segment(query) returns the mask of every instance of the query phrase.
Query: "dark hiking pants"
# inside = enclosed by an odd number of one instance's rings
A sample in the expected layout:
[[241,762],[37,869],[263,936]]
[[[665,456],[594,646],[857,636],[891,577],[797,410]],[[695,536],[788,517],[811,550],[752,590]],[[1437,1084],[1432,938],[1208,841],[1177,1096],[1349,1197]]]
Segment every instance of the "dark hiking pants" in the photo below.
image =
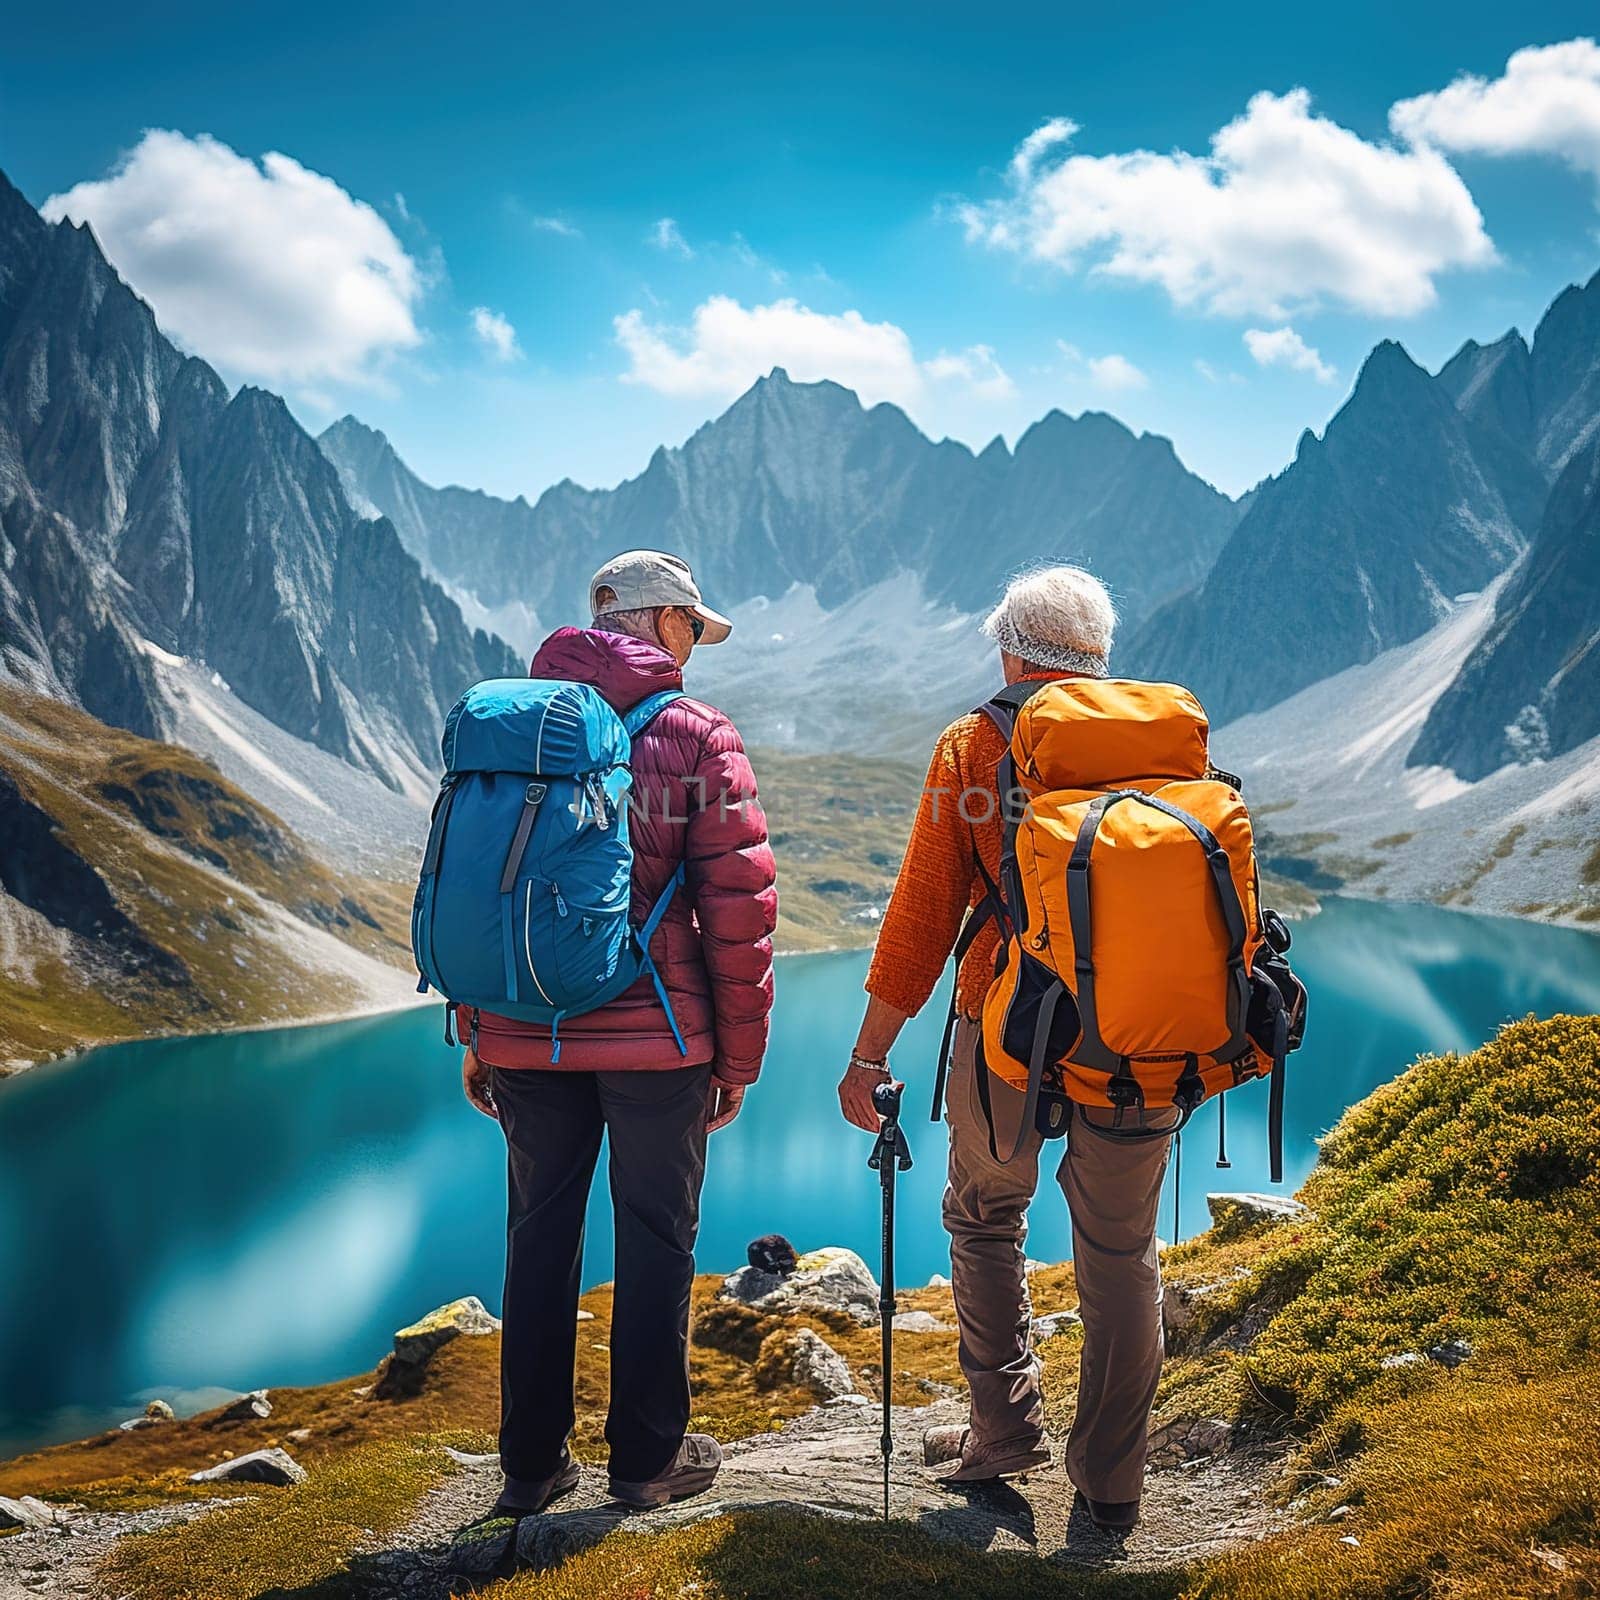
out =
[[586,1206],[603,1134],[609,1136],[609,1174],[615,1217],[615,1281],[610,1351],[610,1400],[606,1429],[612,1475],[630,1482],[651,1480],[669,1465],[683,1440],[690,1412],[688,1345],[691,1287],[705,1157],[709,1065],[662,1071],[587,1072],[495,1069],[492,1087],[508,1147],[508,1231],[502,1343],[501,1464],[508,1479],[536,1480],[555,1472],[574,1421],[574,1369]]

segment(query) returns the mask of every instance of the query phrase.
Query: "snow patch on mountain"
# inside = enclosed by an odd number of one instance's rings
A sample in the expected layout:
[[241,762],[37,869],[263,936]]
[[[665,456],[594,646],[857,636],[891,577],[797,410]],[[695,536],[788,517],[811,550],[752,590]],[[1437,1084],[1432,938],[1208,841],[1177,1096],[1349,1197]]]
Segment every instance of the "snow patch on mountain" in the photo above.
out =
[[987,697],[1001,680],[994,645],[978,632],[978,617],[929,599],[918,574],[902,573],[877,583],[831,611],[823,607],[811,585],[795,585],[777,599],[758,598],[733,608],[735,631],[728,644],[695,652],[685,678],[689,692],[715,703],[733,717],[748,745],[784,749],[886,755],[925,761],[934,737],[951,719]]
[[1506,767],[1472,784],[1439,767],[1407,768],[1404,762],[1430,711],[1493,620],[1496,599],[1508,573],[1482,591],[1455,603],[1442,623],[1417,640],[1314,684],[1266,711],[1239,719],[1213,733],[1212,746],[1219,764],[1244,776],[1245,792],[1264,831],[1263,858],[1280,871],[1338,879],[1347,894],[1435,902],[1478,911],[1542,915],[1553,920],[1591,921],[1597,898],[1581,874],[1600,822],[1600,738],[1551,761]]
[[208,758],[230,779],[336,864],[370,876],[405,879],[420,856],[435,779],[414,773],[408,793],[397,793],[371,775],[287,732],[240,700],[204,663],[185,660],[163,651],[146,651],[154,665],[171,726],[168,737]]

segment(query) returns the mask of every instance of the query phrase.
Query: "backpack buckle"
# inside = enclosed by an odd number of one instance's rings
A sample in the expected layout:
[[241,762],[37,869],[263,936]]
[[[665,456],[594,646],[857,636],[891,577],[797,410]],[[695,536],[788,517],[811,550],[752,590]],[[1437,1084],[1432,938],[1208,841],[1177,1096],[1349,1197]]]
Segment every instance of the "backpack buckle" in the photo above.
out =
[[1137,1081],[1130,1076],[1119,1074],[1112,1077],[1105,1087],[1105,1092],[1110,1103],[1120,1111],[1140,1107],[1143,1102],[1143,1093]]

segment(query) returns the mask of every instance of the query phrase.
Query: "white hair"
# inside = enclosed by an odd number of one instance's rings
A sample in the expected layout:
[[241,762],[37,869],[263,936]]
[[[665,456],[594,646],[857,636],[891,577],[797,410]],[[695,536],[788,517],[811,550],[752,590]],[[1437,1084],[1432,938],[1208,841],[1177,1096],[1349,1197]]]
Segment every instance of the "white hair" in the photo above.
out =
[[1115,607],[1104,585],[1087,571],[1072,565],[1053,565],[1026,571],[1011,579],[1001,599],[986,618],[981,628],[1001,649],[1036,668],[1105,677],[1116,621]]

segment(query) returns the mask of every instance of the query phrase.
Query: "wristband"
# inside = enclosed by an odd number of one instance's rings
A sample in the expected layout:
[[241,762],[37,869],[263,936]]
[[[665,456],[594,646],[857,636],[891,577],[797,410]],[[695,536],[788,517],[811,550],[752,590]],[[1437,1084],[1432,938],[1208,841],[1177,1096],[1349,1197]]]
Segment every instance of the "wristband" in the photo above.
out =
[[853,1069],[857,1068],[867,1070],[881,1075],[886,1078],[892,1076],[888,1066],[887,1059],[881,1060],[873,1060],[862,1057],[859,1053],[853,1050],[849,1062],[849,1067]]

